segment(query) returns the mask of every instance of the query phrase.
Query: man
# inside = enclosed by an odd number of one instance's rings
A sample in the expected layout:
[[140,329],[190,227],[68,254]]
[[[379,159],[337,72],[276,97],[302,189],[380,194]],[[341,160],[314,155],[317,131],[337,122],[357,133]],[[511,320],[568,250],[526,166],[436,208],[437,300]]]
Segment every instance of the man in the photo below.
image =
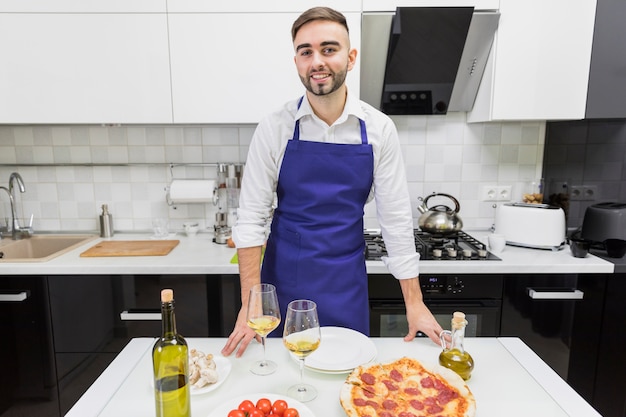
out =
[[[412,215],[401,151],[395,127],[388,117],[367,104],[349,95],[345,83],[347,73],[354,67],[357,51],[350,46],[348,25],[343,14],[328,8],[313,8],[303,13],[294,23],[292,29],[296,68],[306,91],[305,96],[291,102],[259,123],[251,143],[241,190],[237,222],[232,235],[238,249],[242,305],[235,327],[222,351],[227,356],[237,349],[237,357],[241,356],[256,334],[245,324],[249,288],[260,281],[275,284],[283,315],[290,300],[305,298],[317,302],[321,325],[348,327],[369,335],[369,311],[363,237],[363,210],[366,202],[375,198],[379,222],[389,255],[384,261],[389,270],[400,282],[407,310],[409,331],[404,340],[411,341],[419,329],[437,344],[442,329],[423,302],[418,277],[418,256],[414,244]],[[271,229],[261,269],[262,246],[265,240],[266,225],[271,218]],[[277,208],[272,212],[275,192],[277,197]],[[281,328],[275,331],[278,337],[283,333]]]

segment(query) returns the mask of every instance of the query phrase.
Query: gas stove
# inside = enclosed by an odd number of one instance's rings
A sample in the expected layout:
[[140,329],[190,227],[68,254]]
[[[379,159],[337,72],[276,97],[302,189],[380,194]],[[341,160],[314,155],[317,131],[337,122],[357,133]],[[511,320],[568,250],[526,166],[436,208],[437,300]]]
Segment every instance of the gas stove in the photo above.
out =
[[[464,232],[460,231],[452,235],[436,235],[424,232],[416,229],[414,232],[416,251],[420,254],[420,260],[438,260],[445,261],[468,260],[475,261],[502,260],[487,250],[486,245]],[[387,256],[387,251],[381,234],[377,231],[369,231],[365,230],[364,235],[366,246],[365,255],[367,260],[380,260],[382,256]]]

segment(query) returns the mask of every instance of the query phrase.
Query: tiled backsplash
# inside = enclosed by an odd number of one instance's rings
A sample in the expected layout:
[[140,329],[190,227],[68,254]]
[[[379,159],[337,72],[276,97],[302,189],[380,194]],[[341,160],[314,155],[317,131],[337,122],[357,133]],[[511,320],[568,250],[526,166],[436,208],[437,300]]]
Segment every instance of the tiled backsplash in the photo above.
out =
[[[626,120],[582,120],[581,121],[551,122],[547,124],[546,145],[546,158],[544,162],[544,173],[549,193],[553,193],[565,185],[570,193],[568,212],[568,228],[576,228],[581,226],[586,208],[594,203],[609,201],[626,201]],[[583,192],[577,199],[572,192],[574,186]],[[593,191],[593,196],[589,197],[585,195],[585,188]]]
[[[166,204],[166,187],[173,178],[217,178],[217,168],[212,165],[221,162],[244,163],[255,125],[190,126],[10,126],[0,126],[0,185],[6,186],[11,172],[18,171],[25,181],[26,191],[17,198],[19,215],[27,218],[34,214],[34,229],[42,231],[97,231],[101,204],[108,204],[114,217],[116,231],[145,231],[151,229],[151,218],[168,217],[171,230],[180,230],[184,221],[195,220],[212,230],[217,209],[211,204],[183,204],[173,207]],[[419,215],[416,209],[419,197],[435,192],[447,193],[456,197],[461,203],[460,215],[466,228],[488,228],[493,224],[494,203],[481,201],[481,188],[486,185],[512,185],[514,200],[520,197],[526,182],[541,175],[545,130],[545,122],[526,122],[467,124],[465,113],[451,113],[445,116],[403,116],[394,118],[404,152],[409,187],[414,206],[415,225]],[[365,215],[365,227],[377,227],[374,204],[367,204]],[[0,199],[0,224],[11,214],[6,193]]]

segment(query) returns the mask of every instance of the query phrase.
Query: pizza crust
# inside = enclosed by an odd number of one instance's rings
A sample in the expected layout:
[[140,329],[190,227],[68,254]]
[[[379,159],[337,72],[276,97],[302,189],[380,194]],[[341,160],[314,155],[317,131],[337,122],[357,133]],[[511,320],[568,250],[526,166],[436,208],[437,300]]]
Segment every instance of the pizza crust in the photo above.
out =
[[[409,386],[412,382],[415,386],[422,377],[429,376],[440,379],[466,401],[466,407],[462,413],[455,411],[445,411],[438,414],[447,417],[474,417],[476,409],[476,403],[473,395],[463,379],[453,371],[438,365],[424,364],[412,358],[404,357],[395,361],[384,363],[363,365],[356,368],[348,375],[340,393],[340,402],[348,417],[361,417],[365,415],[374,416],[378,415],[377,410],[366,405],[358,408],[354,405],[354,400],[362,402],[366,400],[377,402],[380,406],[386,400],[396,401],[406,406],[409,399],[403,400],[402,390],[387,390],[385,385],[380,381],[391,378],[390,371],[395,369],[400,372],[405,379],[398,383],[401,388]],[[371,377],[362,378],[365,373],[374,376],[375,383],[371,384]],[[453,406],[446,406],[447,409],[453,409]],[[449,403],[459,403],[453,400]]]

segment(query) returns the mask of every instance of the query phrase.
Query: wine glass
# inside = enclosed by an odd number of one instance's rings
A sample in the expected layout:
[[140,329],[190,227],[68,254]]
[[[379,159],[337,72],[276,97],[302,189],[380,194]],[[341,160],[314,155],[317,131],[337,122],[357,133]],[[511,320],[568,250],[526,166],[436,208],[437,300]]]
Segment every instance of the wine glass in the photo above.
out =
[[261,337],[263,349],[263,359],[254,363],[250,369],[254,374],[261,375],[268,375],[274,372],[277,367],[276,363],[266,359],[266,336],[280,324],[281,317],[275,285],[264,283],[254,285],[251,289],[248,302],[247,319],[247,325],[255,331]]
[[283,338],[283,342],[287,349],[295,354],[300,359],[300,383],[294,385],[288,389],[287,393],[292,397],[302,402],[312,401],[317,395],[317,391],[314,387],[303,382],[303,371],[305,358],[319,347],[321,339],[321,335],[316,303],[309,300],[296,300],[289,303],[286,314]]

